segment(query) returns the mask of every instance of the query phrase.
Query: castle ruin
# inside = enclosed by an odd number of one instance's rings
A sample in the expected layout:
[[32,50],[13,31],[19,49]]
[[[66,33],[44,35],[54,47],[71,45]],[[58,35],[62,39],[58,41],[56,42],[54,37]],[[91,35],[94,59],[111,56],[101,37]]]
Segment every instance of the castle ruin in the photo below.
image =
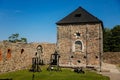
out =
[[57,25],[57,43],[26,43],[15,43],[5,42],[7,41],[0,42],[0,72],[5,72],[18,70],[28,68],[32,63],[32,57],[34,57],[36,52],[36,48],[39,44],[40,45],[43,47],[43,59],[45,64],[49,64],[51,54],[53,54],[56,50],[60,55],[60,60],[59,65],[62,66],[88,66],[101,67],[101,56],[103,52],[103,25],[102,21],[97,18],[85,10],[81,7],[80,7],[74,11],[64,18],[56,23]]

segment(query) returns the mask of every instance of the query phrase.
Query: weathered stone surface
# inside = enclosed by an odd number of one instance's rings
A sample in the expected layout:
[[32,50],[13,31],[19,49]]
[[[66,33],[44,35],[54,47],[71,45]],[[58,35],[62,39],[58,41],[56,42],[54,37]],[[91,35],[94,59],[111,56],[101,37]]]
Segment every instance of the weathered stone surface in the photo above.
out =
[[[101,53],[102,55],[102,25],[100,23],[96,23],[92,24],[93,23],[89,24],[72,24],[62,25],[58,25],[57,30],[58,34],[57,32],[57,41],[58,43],[57,48],[61,56],[60,60],[60,64],[66,64],[70,65],[68,64],[77,65],[79,62],[79,64],[94,65],[99,66],[100,58]],[[78,52],[77,49],[80,49]],[[78,48],[75,47],[79,46],[78,47]]]
[[43,48],[41,55],[43,60],[45,64],[49,64],[50,59],[50,55],[52,54],[57,50],[60,55],[60,65],[67,65],[72,66],[70,65],[75,65],[79,66],[84,64],[85,65],[100,66],[100,60],[101,62],[100,56],[102,53],[102,33],[102,25],[99,23],[94,23],[89,24],[81,24],[63,25],[58,25],[57,30],[57,41],[56,45],[55,43],[27,43],[29,44],[21,43],[10,43],[6,41],[0,42],[0,72],[5,72],[18,70],[28,68],[32,63],[32,59],[35,55],[37,51],[37,49],[36,49],[38,45],[41,45]]
[[[45,43],[27,43],[29,44],[21,43],[14,43],[4,42],[0,42],[0,58],[2,58],[0,61],[0,71],[1,73],[6,72],[18,70],[22,69],[29,68],[30,65],[31,67],[32,62],[32,58],[34,57],[36,52],[37,52],[36,48],[38,45],[42,45],[43,49],[43,52],[44,56],[43,54],[44,63],[47,64],[48,64],[50,59],[50,55],[54,53],[55,49],[55,44]],[[21,54],[21,50],[25,50],[22,52]],[[10,51],[7,50],[11,49],[10,50]]]
[[120,52],[104,52],[102,56],[104,57],[102,57],[104,62],[107,63],[112,64],[116,64],[120,65]]

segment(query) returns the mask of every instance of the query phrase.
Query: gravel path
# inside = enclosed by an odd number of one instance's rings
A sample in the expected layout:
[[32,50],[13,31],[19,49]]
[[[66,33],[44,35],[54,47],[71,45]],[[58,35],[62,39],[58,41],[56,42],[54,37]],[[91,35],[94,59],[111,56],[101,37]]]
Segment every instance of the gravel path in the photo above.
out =
[[111,64],[103,63],[102,70],[103,68],[103,72],[100,73],[104,75],[106,76],[109,76],[110,78],[110,80],[120,80],[120,72],[115,65]]
[[103,75],[111,77],[110,78],[110,80],[120,80],[120,73],[116,73],[106,72],[102,72]]

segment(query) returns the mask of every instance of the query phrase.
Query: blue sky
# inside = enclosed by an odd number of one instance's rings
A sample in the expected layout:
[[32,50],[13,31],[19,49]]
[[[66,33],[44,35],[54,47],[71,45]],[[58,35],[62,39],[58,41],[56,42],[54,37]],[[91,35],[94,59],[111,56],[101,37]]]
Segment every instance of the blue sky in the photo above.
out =
[[0,41],[5,40],[7,40],[10,35],[15,33],[19,33],[20,35],[20,37],[26,37],[28,40],[28,42],[48,42],[55,43],[57,38],[56,39],[57,34],[56,36],[57,31],[56,28],[57,27],[55,23],[73,11],[77,8],[81,6],[82,7],[92,14],[104,22],[104,27],[113,28],[114,26],[119,24],[120,26],[120,0],[0,0]]

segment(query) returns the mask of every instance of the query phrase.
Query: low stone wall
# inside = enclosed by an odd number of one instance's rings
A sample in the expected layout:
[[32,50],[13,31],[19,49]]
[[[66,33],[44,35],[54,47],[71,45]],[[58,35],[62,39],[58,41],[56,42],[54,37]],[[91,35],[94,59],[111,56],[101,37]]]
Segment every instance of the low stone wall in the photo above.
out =
[[120,52],[104,52],[103,55],[103,60],[105,63],[116,64],[120,64]]
[[42,45],[43,49],[44,59],[44,63],[47,64],[48,64],[48,63],[50,59],[50,55],[54,53],[55,49],[55,45],[56,46],[53,42],[53,44],[49,43],[27,43],[29,44],[21,43],[14,43],[4,42],[0,42],[0,73],[13,71],[18,70],[24,69],[29,67],[27,66],[31,66],[32,62],[32,58],[34,57],[36,52],[37,52],[36,48],[38,45]]

